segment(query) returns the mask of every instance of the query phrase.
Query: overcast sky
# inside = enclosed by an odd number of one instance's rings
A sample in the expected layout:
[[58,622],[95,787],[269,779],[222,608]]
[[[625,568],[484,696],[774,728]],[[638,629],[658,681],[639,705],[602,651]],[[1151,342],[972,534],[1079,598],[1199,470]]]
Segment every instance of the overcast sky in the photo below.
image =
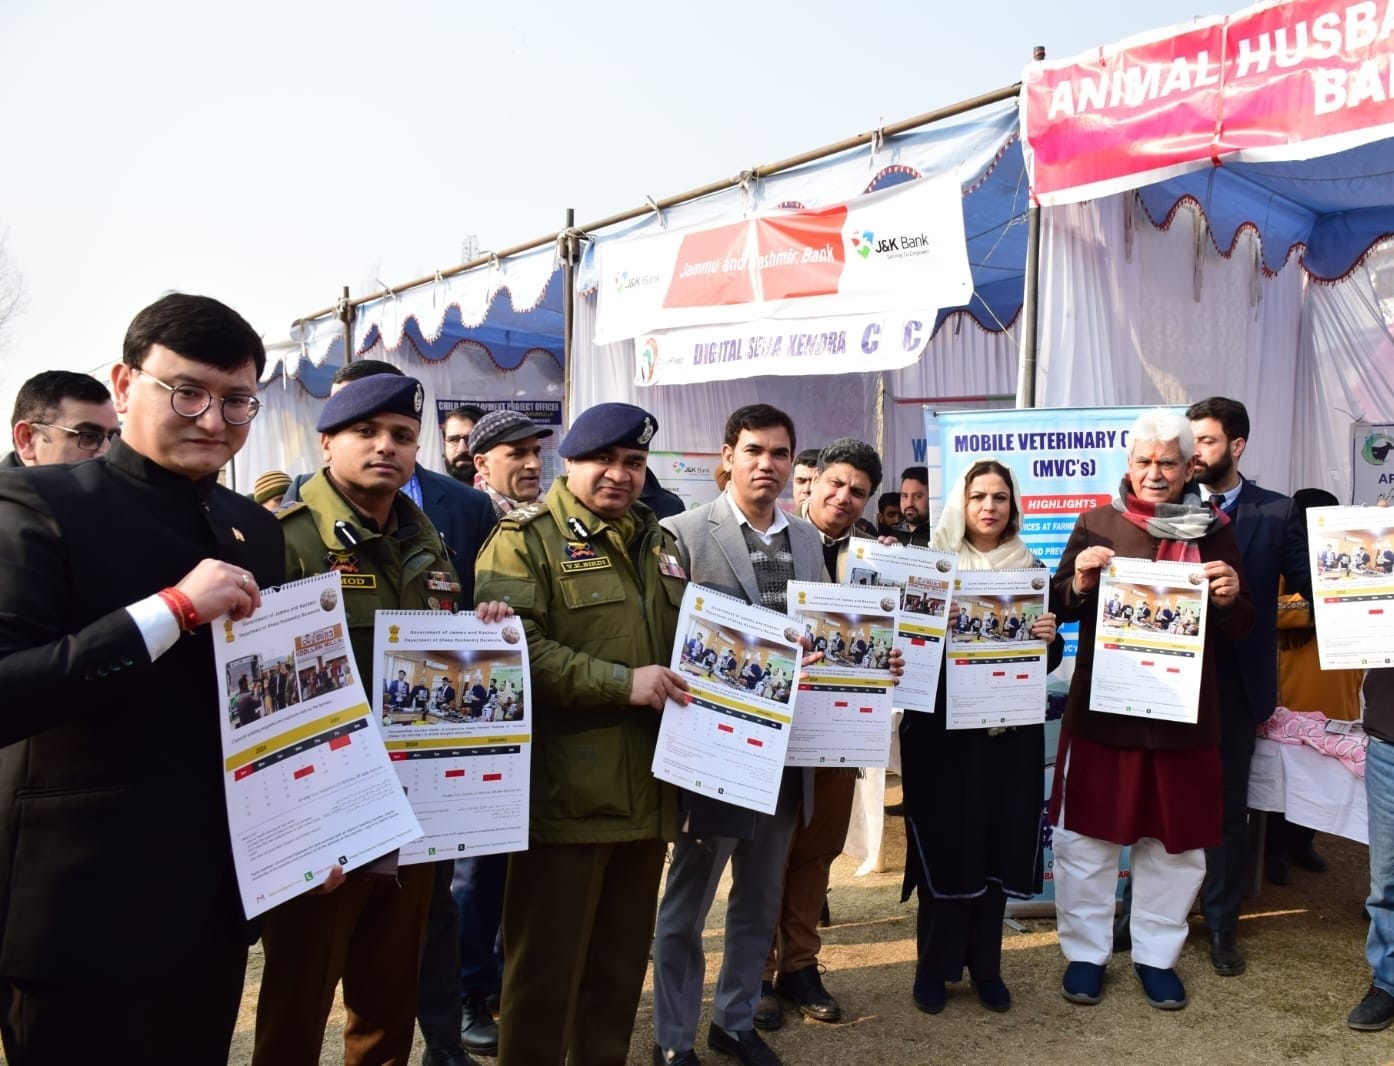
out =
[[169,289],[211,294],[238,308],[269,341],[284,339],[293,319],[333,303],[344,284],[357,295],[457,263],[469,233],[488,251],[560,229],[568,206],[588,221],[1014,83],[1037,43],[1060,59],[1137,33],[1240,9],[1239,3],[1204,9],[1174,0],[981,0],[975,3],[716,0],[693,6],[608,0],[586,5],[545,0],[515,3],[244,0],[236,4],[134,0],[121,4],[4,0],[0,5],[0,99],[7,101],[0,180],[0,232],[27,288],[26,309],[0,338],[0,406],[8,413],[19,382],[45,366],[87,370],[117,359],[124,330],[134,313]]

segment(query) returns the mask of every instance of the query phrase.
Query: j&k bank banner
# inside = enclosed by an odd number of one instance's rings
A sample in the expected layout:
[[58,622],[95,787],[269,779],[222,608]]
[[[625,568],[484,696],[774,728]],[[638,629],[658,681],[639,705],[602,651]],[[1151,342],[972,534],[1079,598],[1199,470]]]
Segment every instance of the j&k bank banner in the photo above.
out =
[[1024,73],[1021,102],[1023,141],[1034,195],[1040,204],[1070,203],[1114,193],[1234,158],[1250,160],[1301,160],[1381,139],[1394,132],[1394,0],[1292,0],[1255,6],[1224,18],[1215,17],[1146,34],[1074,58],[1031,64]]
[[650,384],[751,376],[872,370],[906,365],[919,355],[939,308],[967,303],[973,292],[964,237],[960,187],[953,175],[918,180],[817,210],[781,210],[730,223],[695,227],[606,245],[600,251],[595,341],[602,344],[634,339],[639,383]]

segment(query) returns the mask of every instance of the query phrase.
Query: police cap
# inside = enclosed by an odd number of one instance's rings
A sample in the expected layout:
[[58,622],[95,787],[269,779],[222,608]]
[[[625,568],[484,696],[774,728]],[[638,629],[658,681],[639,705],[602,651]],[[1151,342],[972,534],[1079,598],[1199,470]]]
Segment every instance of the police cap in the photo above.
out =
[[614,447],[625,447],[647,451],[658,426],[656,417],[637,406],[623,403],[604,403],[588,409],[576,418],[558,450],[562,458],[577,459]]
[[317,432],[334,433],[348,426],[381,414],[398,414],[420,421],[424,404],[424,390],[420,381],[412,377],[389,374],[378,374],[349,382],[329,398],[316,424]]

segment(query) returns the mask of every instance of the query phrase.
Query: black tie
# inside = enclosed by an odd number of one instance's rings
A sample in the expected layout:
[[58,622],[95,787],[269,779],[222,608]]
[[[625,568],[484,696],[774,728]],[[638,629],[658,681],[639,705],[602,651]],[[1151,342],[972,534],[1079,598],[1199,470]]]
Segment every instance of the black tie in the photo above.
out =
[[1209,498],[1209,503],[1217,510],[1224,511],[1225,498],[1223,494],[1212,494]]

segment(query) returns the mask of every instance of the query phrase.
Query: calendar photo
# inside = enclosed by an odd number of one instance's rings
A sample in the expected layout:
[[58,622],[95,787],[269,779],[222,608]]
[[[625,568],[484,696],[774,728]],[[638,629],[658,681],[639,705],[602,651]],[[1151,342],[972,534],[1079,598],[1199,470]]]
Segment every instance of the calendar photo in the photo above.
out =
[[384,725],[420,725],[485,722],[518,722],[524,719],[526,673],[518,652],[431,649],[422,651],[390,651],[383,662],[383,674],[390,679],[380,695]]
[[955,598],[950,628],[950,644],[993,642],[1009,642],[1029,639],[1031,626],[1044,611],[1044,576],[1041,576],[1042,591],[1032,591],[1031,595],[995,594],[967,594],[961,589]]
[[680,672],[779,703],[787,703],[797,676],[797,664],[784,647],[767,642],[759,636],[694,615],[681,646]]

